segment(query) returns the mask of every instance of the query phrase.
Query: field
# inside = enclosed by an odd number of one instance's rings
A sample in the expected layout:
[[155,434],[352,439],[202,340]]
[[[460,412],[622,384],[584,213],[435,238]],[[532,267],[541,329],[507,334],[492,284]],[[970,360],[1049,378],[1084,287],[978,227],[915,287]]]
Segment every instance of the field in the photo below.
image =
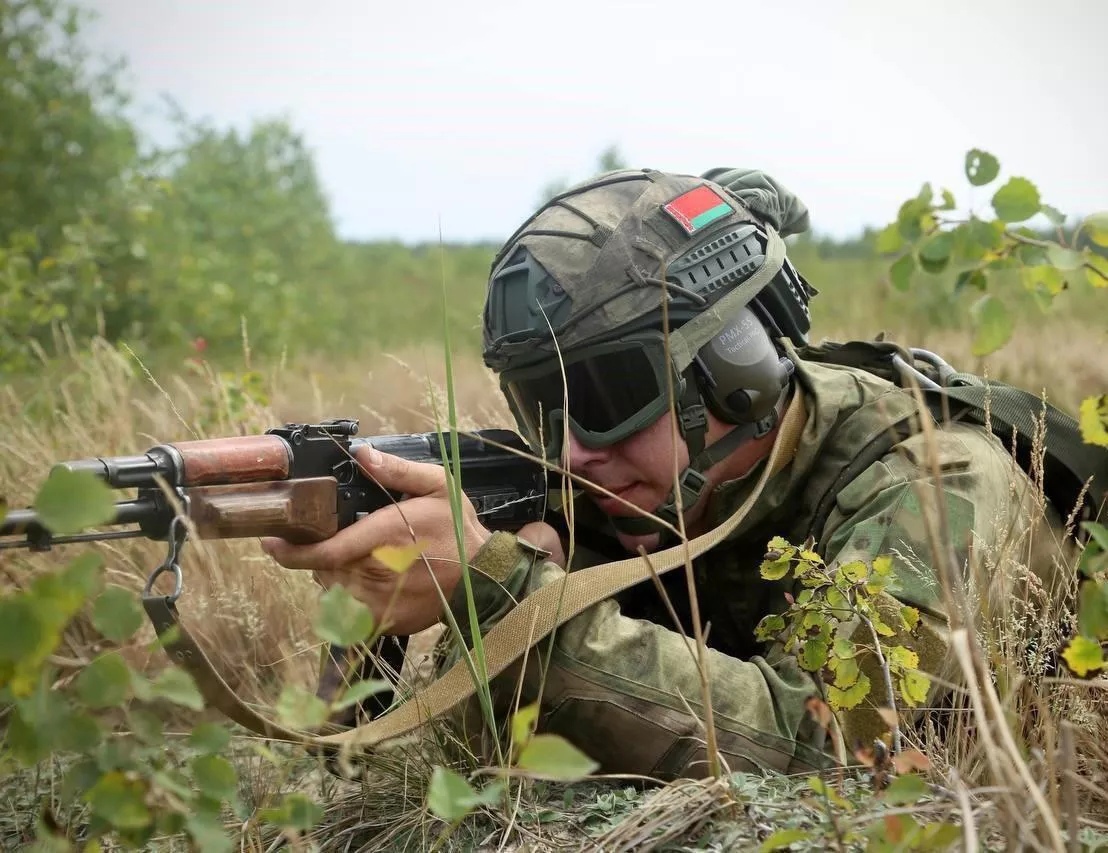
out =
[[[1102,681],[1049,684],[1026,670],[1012,645],[982,635],[982,647],[1011,654],[991,661],[1004,707],[971,713],[945,747],[921,743],[930,760],[931,797],[899,808],[874,796],[868,774],[851,772],[837,781],[845,802],[836,806],[814,795],[805,779],[753,779],[644,788],[624,780],[593,780],[573,786],[531,782],[512,789],[512,799],[487,806],[452,830],[427,811],[424,798],[433,765],[447,763],[474,770],[472,761],[444,728],[377,761],[363,782],[339,782],[297,752],[257,750],[258,741],[241,730],[231,743],[246,820],[224,817],[227,829],[247,849],[272,849],[279,835],[258,816],[280,791],[299,790],[326,808],[316,825],[304,834],[290,833],[294,849],[311,842],[325,850],[424,849],[440,840],[447,849],[653,849],[669,838],[670,849],[741,849],[758,845],[778,829],[802,828],[812,833],[793,849],[834,847],[852,827],[865,827],[878,816],[912,816],[923,825],[954,822],[954,836],[934,835],[933,842],[975,839],[999,849],[1020,830],[1029,771],[1062,826],[1071,826],[1079,801],[1083,835],[1091,842],[1108,824]],[[434,429],[433,401],[442,412],[445,372],[439,320],[416,325],[407,311],[414,301],[436,307],[441,299],[443,268],[457,269],[428,250],[393,259],[407,271],[403,305],[381,298],[374,324],[410,330],[409,342],[354,346],[282,359],[252,354],[249,316],[235,353],[210,360],[203,353],[165,352],[143,364],[124,346],[58,334],[52,353],[0,389],[0,493],[16,508],[29,502],[53,460],[139,452],[158,442],[183,438],[256,433],[283,422],[358,417],[363,435]],[[823,259],[810,243],[795,247],[796,262],[821,292],[816,302],[814,339],[869,337],[883,330],[896,341],[935,350],[957,366],[1047,393],[1052,402],[1072,412],[1082,397],[1108,389],[1105,330],[1094,292],[1064,293],[1048,314],[1025,304],[1013,343],[983,360],[970,357],[963,307],[937,280],[902,294],[889,287],[877,260]],[[182,614],[236,693],[271,708],[285,684],[314,687],[318,648],[311,626],[318,593],[309,575],[281,569],[249,540],[187,545]],[[453,368],[460,427],[512,426],[505,406],[474,348],[482,285],[480,266],[471,262],[469,275],[447,276],[454,349]],[[16,589],[89,549],[102,553],[107,582],[137,591],[165,548],[141,539],[89,546],[67,546],[46,554],[0,551],[0,584]],[[9,779],[0,820],[0,846],[26,841],[44,804],[57,804],[63,764],[53,760]],[[71,626],[51,660],[62,686],[110,644],[84,615]],[[127,664],[152,676],[167,664],[147,625],[120,647]],[[970,734],[998,724],[1015,740],[998,755],[985,756]],[[179,741],[202,716],[175,708],[165,736]],[[1060,738],[1076,739],[1060,765],[1053,749]],[[1025,829],[1024,839],[1034,834],[1048,850],[1051,835]],[[77,813],[57,812],[58,823],[81,820]],[[378,281],[378,293],[391,293],[394,282]],[[926,849],[922,835],[907,849]],[[1073,614],[1049,614],[1063,623]]]

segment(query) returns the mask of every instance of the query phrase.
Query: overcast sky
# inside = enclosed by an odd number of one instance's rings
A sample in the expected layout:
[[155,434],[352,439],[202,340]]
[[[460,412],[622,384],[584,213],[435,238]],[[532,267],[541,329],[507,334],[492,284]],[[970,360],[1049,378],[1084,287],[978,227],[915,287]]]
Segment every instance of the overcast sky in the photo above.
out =
[[588,176],[601,150],[614,143],[632,165],[694,173],[718,165],[764,168],[808,202],[817,231],[843,236],[893,219],[898,204],[928,179],[951,186],[961,202],[966,193],[961,167],[966,149],[981,147],[999,156],[1005,175],[1022,174],[1037,182],[1045,200],[1072,214],[1108,208],[1108,49],[1108,3],[1103,0],[935,0],[913,4],[884,0],[782,2],[553,0],[536,4],[514,0],[314,0],[91,0],[101,18],[90,33],[95,47],[125,56],[145,131],[163,134],[158,95],[168,93],[192,116],[245,128],[254,119],[283,114],[304,135],[312,150],[340,232],[350,238],[436,239],[440,223],[446,240],[502,239],[530,213],[550,180]]

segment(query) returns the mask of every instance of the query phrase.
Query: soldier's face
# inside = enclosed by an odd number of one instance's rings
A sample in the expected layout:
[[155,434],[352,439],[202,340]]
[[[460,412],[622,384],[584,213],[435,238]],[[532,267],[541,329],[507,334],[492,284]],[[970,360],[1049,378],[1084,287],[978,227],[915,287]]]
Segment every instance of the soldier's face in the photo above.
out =
[[[688,464],[688,452],[683,441],[674,442],[673,415],[669,413],[656,421],[650,426],[613,445],[595,449],[589,448],[580,443],[570,430],[563,463],[575,474],[616,495],[624,501],[642,509],[651,510],[664,499],[670,488],[675,468],[679,471]],[[592,498],[607,515],[628,516],[639,514],[619,500],[593,491]]]
[[[689,461],[687,448],[679,433],[675,434],[674,414],[670,411],[650,426],[611,446],[595,449],[585,447],[570,433],[563,455],[563,463],[573,473],[616,495],[612,497],[591,490],[591,498],[604,513],[613,516],[642,516],[635,508],[650,512],[661,504],[669,493],[676,472],[682,471]],[[641,544],[649,550],[657,544],[659,535],[633,536],[620,533],[619,538],[624,547],[633,552]]]

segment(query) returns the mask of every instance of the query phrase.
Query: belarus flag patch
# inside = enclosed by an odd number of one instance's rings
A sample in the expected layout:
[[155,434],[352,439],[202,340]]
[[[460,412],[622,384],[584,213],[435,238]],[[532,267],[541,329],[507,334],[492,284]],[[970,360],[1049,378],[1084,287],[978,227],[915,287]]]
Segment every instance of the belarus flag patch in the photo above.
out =
[[718,219],[734,212],[733,206],[708,185],[702,185],[679,196],[663,206],[663,210],[680,225],[689,235]]

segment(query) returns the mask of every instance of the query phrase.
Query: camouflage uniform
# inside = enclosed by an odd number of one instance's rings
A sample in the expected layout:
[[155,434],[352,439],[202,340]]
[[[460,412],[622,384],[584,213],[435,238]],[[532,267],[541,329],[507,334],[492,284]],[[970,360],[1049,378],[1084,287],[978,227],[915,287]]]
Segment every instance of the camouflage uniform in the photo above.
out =
[[[702,619],[710,623],[710,681],[719,749],[732,770],[793,772],[826,762],[825,734],[806,713],[804,702],[818,691],[812,677],[778,647],[757,643],[752,629],[763,616],[785,610],[785,586],[762,580],[758,571],[770,537],[780,534],[798,543],[808,536],[818,500],[872,438],[916,407],[909,393],[863,370],[796,360],[795,393],[803,393],[808,419],[793,461],[769,480],[753,510],[726,542],[693,562]],[[1055,595],[1063,537],[1056,513],[1042,507],[1031,482],[992,433],[971,425],[948,424],[938,431],[932,447],[918,432],[835,490],[834,504],[814,548],[829,565],[890,554],[895,560],[889,605],[902,601],[920,609],[923,618],[913,635],[890,639],[917,649],[923,672],[955,677],[947,647],[946,606],[922,504],[935,497],[932,462],[938,464],[951,545],[967,591],[975,606],[995,615],[1028,589],[1045,599]],[[530,651],[520,702],[541,698],[540,730],[564,735],[610,772],[637,773],[664,779],[705,774],[699,679],[690,650],[649,584],[594,606],[559,628],[545,673],[546,641]],[[474,588],[480,627],[485,631],[527,593],[561,578],[565,571],[510,533],[496,532],[474,559]],[[745,181],[747,207],[780,227],[783,220],[807,224],[804,207],[762,175],[715,170],[716,181]],[[847,743],[875,736],[882,727],[872,707],[882,704],[883,682],[873,672],[871,697],[847,718]],[[708,525],[718,526],[743,502],[757,477],[753,475],[718,486],[710,498]],[[511,710],[520,675],[519,664],[493,681],[500,713]],[[578,550],[571,558],[574,569],[627,555]],[[669,591],[681,612],[682,571],[667,575]],[[450,606],[461,624],[466,625],[465,594],[460,588]],[[644,215],[643,220],[657,235],[665,225]],[[578,253],[580,270],[593,263]],[[596,264],[613,257],[606,247]],[[575,513],[587,520],[588,504]]]
[[[884,411],[906,404],[906,392],[861,370],[801,363],[798,381],[809,411],[803,439],[794,461],[769,481],[754,510],[725,543],[694,562],[702,618],[710,623],[712,697],[720,750],[732,770],[791,772],[813,767],[822,759],[823,735],[805,713],[805,700],[816,692],[812,677],[777,648],[763,648],[753,639],[753,627],[763,615],[785,609],[784,586],[761,580],[758,569],[770,535],[803,539],[814,508],[812,503],[858,445],[887,422]],[[705,769],[701,726],[685,707],[701,713],[699,680],[685,641],[659,609],[651,618],[629,618],[609,599],[559,628],[542,692],[541,729],[568,737],[610,772],[640,773],[662,778],[701,775]],[[987,611],[1005,607],[1013,593],[1020,565],[1030,566],[1039,577],[1028,585],[1045,597],[1054,593],[1061,526],[1054,511],[1041,512],[1034,487],[997,439],[983,429],[954,423],[937,432],[934,452],[942,473],[942,492],[958,565],[965,567],[966,586]],[[944,600],[920,501],[933,491],[924,436],[917,433],[840,490],[816,550],[830,564],[893,554],[896,599],[919,608],[924,618],[913,636],[894,639],[917,649],[923,672],[951,674],[947,658]],[[520,598],[541,585],[557,581],[564,572],[512,535],[499,531],[473,561],[479,620],[486,630]],[[712,496],[711,522],[719,525],[744,500],[754,476],[721,485]],[[881,729],[873,710],[849,714],[847,737],[871,738]],[[541,644],[531,652],[522,702],[534,700],[540,684],[539,664],[547,645]],[[519,669],[502,674],[494,683],[504,711],[513,698]],[[884,693],[879,678],[871,677],[874,686],[867,708],[879,703]],[[451,606],[457,618],[465,624],[466,603],[460,593]],[[972,579],[987,562],[996,573],[983,584]],[[578,553],[574,566],[596,564],[598,555]]]

